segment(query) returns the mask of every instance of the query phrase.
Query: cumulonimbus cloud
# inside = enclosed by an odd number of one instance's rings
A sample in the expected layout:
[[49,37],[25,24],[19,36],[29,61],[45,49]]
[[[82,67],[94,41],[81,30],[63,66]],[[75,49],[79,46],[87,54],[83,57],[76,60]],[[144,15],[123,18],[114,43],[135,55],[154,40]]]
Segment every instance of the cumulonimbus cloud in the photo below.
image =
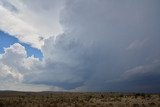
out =
[[[44,45],[40,48],[44,56],[42,61],[32,58],[35,62],[30,65],[30,70],[26,69],[31,73],[23,74],[23,82],[29,84],[41,84],[49,86],[57,86],[68,90],[77,91],[125,91],[132,91],[133,87],[129,84],[135,85],[137,91],[144,91],[147,89],[144,87],[148,87],[147,91],[153,86],[151,82],[146,82],[144,81],[155,79],[153,78],[144,77],[150,73],[153,77],[158,74],[159,77],[160,50],[159,43],[160,26],[159,19],[160,15],[158,10],[160,2],[155,0],[151,1],[150,0],[140,1],[130,1],[126,0],[118,1],[94,0],[90,1],[82,0],[69,0],[64,3],[63,8],[60,13],[59,19],[61,26],[63,29],[63,34],[59,34],[56,38],[56,41],[54,36],[49,37],[44,40]],[[158,77],[154,81],[154,91],[160,88],[155,86],[158,86],[159,81]],[[5,54],[1,56],[3,60]],[[143,72],[144,70],[149,71],[144,73]],[[52,1],[48,1],[48,5]],[[34,10],[40,10],[39,9],[32,9]],[[152,66],[151,68],[147,66]],[[142,67],[141,69],[138,67]],[[141,82],[137,81],[141,80]],[[140,85],[137,83],[141,83]],[[5,62],[6,60],[2,61]]]

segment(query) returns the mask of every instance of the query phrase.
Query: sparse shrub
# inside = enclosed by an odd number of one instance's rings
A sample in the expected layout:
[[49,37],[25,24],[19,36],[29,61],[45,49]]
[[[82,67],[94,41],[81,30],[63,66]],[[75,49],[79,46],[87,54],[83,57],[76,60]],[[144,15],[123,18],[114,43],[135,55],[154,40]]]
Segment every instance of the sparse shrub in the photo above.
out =
[[151,98],[151,95],[149,94],[146,95],[148,96],[146,97]]
[[116,97],[115,99],[114,97],[114,101],[116,101],[121,102],[121,98]]
[[145,93],[141,93],[141,95],[144,99],[146,97]]
[[119,97],[124,97],[124,95],[122,94],[120,94]]
[[108,104],[110,105],[108,106],[113,107],[113,104],[111,103]]
[[0,107],[3,107],[5,104],[2,102],[0,102]]
[[142,107],[146,107],[145,104],[142,104]]
[[153,102],[149,103],[150,106],[154,106],[157,105]]
[[140,107],[139,104],[135,103],[134,105],[133,103],[133,107]]
[[105,95],[101,94],[101,98],[104,98],[104,96]]
[[[5,95],[6,97],[1,96],[1,93],[0,96],[0,107],[131,107],[129,106],[136,107],[146,107],[145,103],[150,102],[152,103],[148,103],[148,107],[159,107],[160,105],[160,104],[156,104],[156,102],[159,102],[159,97],[160,96],[156,95],[158,97],[149,97],[153,94],[140,94],[142,93],[134,94],[130,94],[104,93],[62,93],[27,93],[29,94],[25,93],[18,93],[16,94],[11,96],[7,95]],[[136,100],[142,100],[141,103],[132,103],[136,101],[135,100],[135,96],[140,97]],[[144,100],[143,98],[145,95],[146,99]]]
[[96,107],[96,104],[94,104],[90,107]]
[[136,95],[135,93],[135,98],[139,97],[140,96],[144,98],[145,98],[146,95],[143,93],[137,93]]

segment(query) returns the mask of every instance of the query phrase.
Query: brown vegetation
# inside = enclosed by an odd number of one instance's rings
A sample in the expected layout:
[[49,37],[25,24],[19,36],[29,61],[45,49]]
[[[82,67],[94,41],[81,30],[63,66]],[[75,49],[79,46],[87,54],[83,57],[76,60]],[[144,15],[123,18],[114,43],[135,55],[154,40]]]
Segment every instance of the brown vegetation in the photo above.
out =
[[156,94],[133,94],[111,93],[78,93],[56,92],[39,92],[35,93],[31,92],[18,92],[2,91],[4,92],[0,92],[0,107],[160,107],[160,95]]

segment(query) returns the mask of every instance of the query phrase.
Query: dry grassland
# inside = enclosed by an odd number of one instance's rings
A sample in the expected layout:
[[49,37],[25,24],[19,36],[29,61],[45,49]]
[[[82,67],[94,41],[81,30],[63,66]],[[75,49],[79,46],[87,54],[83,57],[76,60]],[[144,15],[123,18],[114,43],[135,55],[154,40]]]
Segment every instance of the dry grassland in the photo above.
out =
[[0,92],[0,107],[160,107],[160,95],[158,94],[152,94],[134,93],[90,93],[80,93],[54,92],[39,92],[35,93],[31,92],[20,92],[2,91],[4,92]]

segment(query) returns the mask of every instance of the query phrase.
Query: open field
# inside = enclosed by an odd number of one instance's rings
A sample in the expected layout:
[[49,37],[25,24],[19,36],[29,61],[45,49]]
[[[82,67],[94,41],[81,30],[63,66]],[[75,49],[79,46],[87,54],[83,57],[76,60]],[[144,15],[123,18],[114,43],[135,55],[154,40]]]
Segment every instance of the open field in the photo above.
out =
[[160,94],[151,94],[133,93],[80,93],[54,92],[23,92],[1,91],[0,94],[0,107],[160,107]]

